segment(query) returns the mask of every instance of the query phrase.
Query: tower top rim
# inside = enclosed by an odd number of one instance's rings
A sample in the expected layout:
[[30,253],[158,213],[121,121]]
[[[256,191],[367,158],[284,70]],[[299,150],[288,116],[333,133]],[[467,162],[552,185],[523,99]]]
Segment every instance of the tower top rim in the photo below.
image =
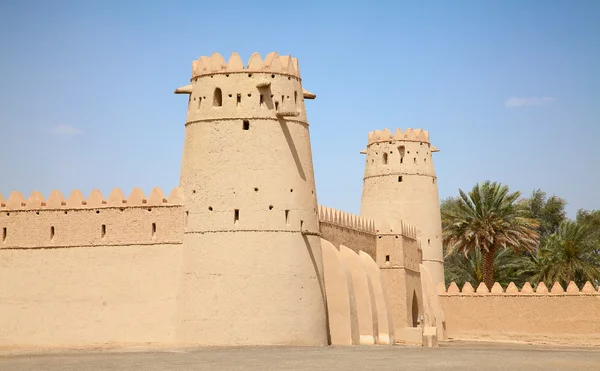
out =
[[221,54],[214,52],[210,57],[206,56],[202,56],[192,62],[192,79],[200,76],[229,73],[273,73],[289,75],[300,78],[300,72],[297,58],[290,56],[281,56],[276,52],[268,53],[263,61],[259,53],[253,53],[245,67],[241,58],[237,52],[233,52],[227,63]]
[[377,130],[369,132],[368,137],[368,145],[379,142],[392,141],[413,141],[426,143],[430,143],[429,132],[425,130],[421,129],[417,129],[407,128],[403,133],[402,129],[398,128],[393,135],[389,129],[386,128],[382,130]]

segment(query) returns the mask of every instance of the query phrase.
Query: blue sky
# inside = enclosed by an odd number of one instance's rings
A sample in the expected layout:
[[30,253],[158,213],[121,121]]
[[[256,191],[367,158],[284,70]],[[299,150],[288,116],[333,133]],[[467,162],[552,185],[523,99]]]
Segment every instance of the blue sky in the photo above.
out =
[[497,180],[527,195],[537,188],[567,199],[570,217],[580,208],[600,209],[600,155],[595,147],[600,137],[600,1],[427,1],[369,2],[307,1],[295,2],[225,1],[1,1],[0,5],[0,191],[6,198],[15,188],[27,196],[36,189],[48,196],[52,189],[60,189],[66,196],[77,187],[87,196],[96,187],[107,196],[114,186],[127,193],[139,186],[148,194],[155,185],[168,192],[178,184],[187,98],[173,94],[173,89],[189,82],[192,60],[216,51],[227,57],[236,50],[246,62],[252,52],[291,54],[299,59],[305,89],[317,94],[317,100],[307,102],[319,203],[351,212],[359,213],[364,159],[358,152],[365,147],[369,131],[386,128],[422,128],[429,131],[432,143],[442,150],[434,156],[441,198],[456,195],[459,188],[470,189],[477,181]]

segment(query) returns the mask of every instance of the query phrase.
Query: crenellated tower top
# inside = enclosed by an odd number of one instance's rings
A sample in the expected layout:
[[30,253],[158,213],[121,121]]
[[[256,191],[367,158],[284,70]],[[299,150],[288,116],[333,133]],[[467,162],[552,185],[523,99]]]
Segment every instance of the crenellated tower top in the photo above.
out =
[[[403,132],[400,128],[396,129],[394,134],[388,129],[386,128],[382,130],[377,130],[369,132],[368,139],[368,145],[381,142],[398,141],[405,141],[418,142],[430,144],[429,133],[428,131],[421,129],[416,129],[408,128]],[[439,151],[436,147],[432,147],[432,152],[437,152]]]
[[264,61],[258,53],[253,53],[245,68],[240,55],[234,51],[231,55],[227,63],[221,54],[214,52],[211,57],[203,56],[192,62],[192,80],[203,75],[225,74],[232,73],[267,73],[269,72],[289,75],[300,79],[300,73],[297,59],[290,56],[279,56],[275,51],[267,54]]

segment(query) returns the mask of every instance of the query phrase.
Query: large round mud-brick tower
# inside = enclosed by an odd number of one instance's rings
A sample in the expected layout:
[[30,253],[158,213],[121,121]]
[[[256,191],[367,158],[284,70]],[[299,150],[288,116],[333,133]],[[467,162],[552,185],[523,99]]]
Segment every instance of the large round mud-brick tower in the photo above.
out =
[[420,129],[414,130],[409,128],[403,133],[399,128],[394,135],[388,130],[369,132],[360,216],[381,222],[386,221],[401,220],[414,226],[419,230],[424,264],[431,272],[434,285],[444,281],[441,220],[438,190],[432,155],[437,149],[430,144],[428,132]]
[[322,277],[322,262],[311,146],[304,99],[315,97],[303,90],[297,60],[270,52],[263,61],[257,53],[252,55],[245,68],[238,53],[233,53],[228,62],[216,53],[209,57],[201,57],[193,63],[193,74],[190,85],[177,89],[176,93],[190,94],[180,180],[185,196],[185,235],[177,337],[182,343],[212,345],[327,345],[326,309]]

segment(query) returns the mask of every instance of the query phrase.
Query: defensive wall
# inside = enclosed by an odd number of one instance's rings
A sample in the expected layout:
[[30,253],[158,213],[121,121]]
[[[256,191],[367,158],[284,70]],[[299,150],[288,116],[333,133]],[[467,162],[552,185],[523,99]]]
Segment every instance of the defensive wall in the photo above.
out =
[[53,191],[47,200],[37,191],[26,200],[20,192],[13,192],[6,201],[0,194],[0,347],[35,347],[39,348],[152,343],[173,343],[175,339],[177,292],[180,269],[184,219],[182,194],[177,187],[168,198],[156,187],[147,198],[140,189],[135,189],[126,199],[120,189],[114,189],[107,200],[96,189],[86,199],[80,191],[73,191],[66,200],[59,191]]
[[414,338],[413,331],[406,328],[417,329],[419,317],[423,309],[422,292],[420,278],[420,268],[423,258],[419,233],[418,229],[400,220],[384,221],[377,223],[370,219],[320,205],[319,210],[320,229],[323,239],[328,241],[341,251],[343,246],[358,254],[367,254],[373,259],[381,271],[382,285],[389,303],[390,313],[390,320],[393,325],[396,338],[400,340]]
[[375,260],[376,256],[377,231],[374,221],[342,211],[324,206],[319,205],[319,217],[320,231],[323,238],[331,243],[338,248],[342,244],[357,253],[361,251],[365,252]]
[[542,282],[534,290],[528,282],[520,289],[512,282],[505,289],[497,282],[490,291],[482,282],[475,291],[469,282],[463,286],[461,291],[453,281],[446,291],[440,284],[439,296],[444,313],[448,338],[470,340],[531,341],[558,344],[585,345],[600,345],[600,293],[588,281],[581,289],[572,281],[565,289],[556,281],[550,290]]

